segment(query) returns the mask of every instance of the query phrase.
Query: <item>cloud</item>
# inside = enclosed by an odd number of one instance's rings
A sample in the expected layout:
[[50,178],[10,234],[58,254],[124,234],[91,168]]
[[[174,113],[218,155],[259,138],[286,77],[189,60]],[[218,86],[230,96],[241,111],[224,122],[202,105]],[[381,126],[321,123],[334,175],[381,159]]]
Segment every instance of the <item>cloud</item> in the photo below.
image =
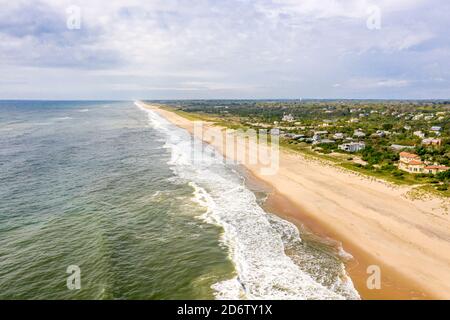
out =
[[409,86],[412,82],[410,80],[402,79],[388,79],[366,78],[354,78],[356,79],[351,79],[344,84],[344,87],[356,89],[367,89],[388,88],[400,88]]
[[[368,94],[368,98],[388,95],[421,96],[436,95],[435,82],[421,80],[436,78],[448,79],[450,67],[448,36],[450,4],[446,1],[405,0],[389,1],[350,0],[346,1],[280,0],[179,0],[125,1],[78,0],[0,1],[0,71],[9,85],[0,89],[0,97],[45,97],[114,98],[127,99],[140,94],[142,98],[225,97],[231,98],[306,97],[327,98]],[[66,26],[67,15],[66,8],[72,5],[80,6],[82,14],[81,30],[69,30]],[[375,4],[381,9],[381,30],[369,30],[366,25],[368,9]],[[441,88],[438,94],[448,97],[450,89]],[[420,93],[413,85],[421,81]],[[362,82],[358,87],[355,78]]]

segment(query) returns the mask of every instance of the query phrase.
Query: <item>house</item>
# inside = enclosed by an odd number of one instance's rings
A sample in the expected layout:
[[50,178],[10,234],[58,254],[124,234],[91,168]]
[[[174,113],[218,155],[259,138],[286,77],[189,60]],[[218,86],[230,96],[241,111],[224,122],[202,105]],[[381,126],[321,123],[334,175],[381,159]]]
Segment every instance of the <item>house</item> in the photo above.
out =
[[410,173],[422,173],[425,165],[424,164],[421,160],[420,158],[421,157],[416,154],[405,152],[400,152],[399,157],[400,155],[400,158],[398,166],[399,169]]
[[424,137],[425,139],[425,134],[421,131],[417,131],[413,132],[413,136],[414,135],[418,137],[423,139]]
[[355,136],[359,138],[365,137],[366,135],[362,130],[358,129],[359,130],[355,130],[353,136]]
[[320,143],[323,144],[330,144],[335,143],[335,141],[330,139],[324,139],[320,140]]
[[431,132],[432,131],[438,132],[441,131],[442,128],[439,126],[432,126],[431,128]]
[[376,133],[372,134],[372,136],[385,137],[385,136],[390,134],[390,132],[381,130],[377,130]]
[[442,140],[438,138],[427,138],[422,140],[422,144],[426,146],[440,146],[442,144]]
[[333,136],[334,139],[342,139],[344,138],[344,134],[342,133],[335,133]]
[[420,160],[420,156],[419,155],[407,152],[400,152],[399,157],[400,155],[400,161],[404,162],[408,162],[412,160]]
[[434,165],[430,165],[423,163],[418,155],[406,152],[402,152],[398,155],[400,155],[400,159],[398,167],[401,170],[411,173],[416,174],[418,173],[435,174],[449,170],[450,168],[436,163]]
[[316,133],[312,138],[312,142],[313,144],[317,144],[320,143],[321,139],[320,135]]
[[293,118],[292,114],[288,114],[286,115],[287,114],[283,115],[282,120],[282,121],[287,122],[294,122],[294,116]]
[[433,174],[435,174],[446,171],[450,169],[450,167],[439,165],[429,165],[424,167],[424,173]]
[[365,143],[363,142],[350,142],[352,143],[347,143],[339,145],[338,148],[341,150],[348,152],[356,152],[364,149],[365,147]]

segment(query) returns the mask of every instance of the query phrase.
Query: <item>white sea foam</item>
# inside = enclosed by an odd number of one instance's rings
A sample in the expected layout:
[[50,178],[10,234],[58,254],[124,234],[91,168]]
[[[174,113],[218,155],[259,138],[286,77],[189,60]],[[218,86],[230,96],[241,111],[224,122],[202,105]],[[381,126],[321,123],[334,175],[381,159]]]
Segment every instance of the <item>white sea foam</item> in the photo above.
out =
[[62,121],[72,119],[72,117],[66,116],[64,117],[57,117],[53,119],[57,121]]
[[[172,125],[153,111],[148,110],[137,104],[142,110],[146,111],[152,126],[166,136],[166,145],[173,152],[169,165],[178,177],[190,183],[194,190],[193,200],[207,210],[202,217],[206,222],[216,224],[223,228],[222,242],[228,247],[230,258],[234,263],[237,275],[235,278],[213,284],[218,299],[342,299],[359,297],[349,277],[337,277],[334,283],[326,286],[325,281],[319,281],[303,270],[286,253],[285,243],[292,245],[300,245],[301,241],[298,229],[291,223],[266,212],[258,205],[255,195],[245,187],[243,179],[232,170],[224,165],[222,161],[215,156],[210,156],[212,147],[192,142],[189,133]],[[200,161],[191,162],[189,158],[194,148],[200,148],[203,155]]]

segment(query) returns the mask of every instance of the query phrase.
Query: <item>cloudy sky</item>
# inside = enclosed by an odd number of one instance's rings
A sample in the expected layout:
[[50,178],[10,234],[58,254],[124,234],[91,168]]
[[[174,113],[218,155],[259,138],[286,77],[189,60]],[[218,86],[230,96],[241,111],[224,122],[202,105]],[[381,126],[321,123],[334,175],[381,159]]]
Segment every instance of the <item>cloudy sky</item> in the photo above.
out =
[[0,99],[144,99],[241,98],[450,98],[450,0],[168,0],[70,0],[0,0]]

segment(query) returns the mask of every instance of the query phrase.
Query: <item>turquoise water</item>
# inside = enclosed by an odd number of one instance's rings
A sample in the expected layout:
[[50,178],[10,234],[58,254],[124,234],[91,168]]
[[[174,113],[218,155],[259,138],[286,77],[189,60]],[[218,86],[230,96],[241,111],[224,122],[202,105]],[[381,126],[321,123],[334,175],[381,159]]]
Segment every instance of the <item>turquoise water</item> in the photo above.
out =
[[[218,298],[331,299],[354,298],[358,296],[346,274],[341,260],[313,242],[306,241],[293,225],[263,210],[253,192],[246,187],[244,178],[234,166],[226,165],[205,146],[201,162],[193,163],[188,160],[192,145],[190,136],[183,130],[175,127],[152,112],[138,108],[133,102],[26,102],[2,101],[0,105],[0,268],[0,299],[207,299]],[[75,264],[81,269],[81,290],[68,290],[66,268]]]

